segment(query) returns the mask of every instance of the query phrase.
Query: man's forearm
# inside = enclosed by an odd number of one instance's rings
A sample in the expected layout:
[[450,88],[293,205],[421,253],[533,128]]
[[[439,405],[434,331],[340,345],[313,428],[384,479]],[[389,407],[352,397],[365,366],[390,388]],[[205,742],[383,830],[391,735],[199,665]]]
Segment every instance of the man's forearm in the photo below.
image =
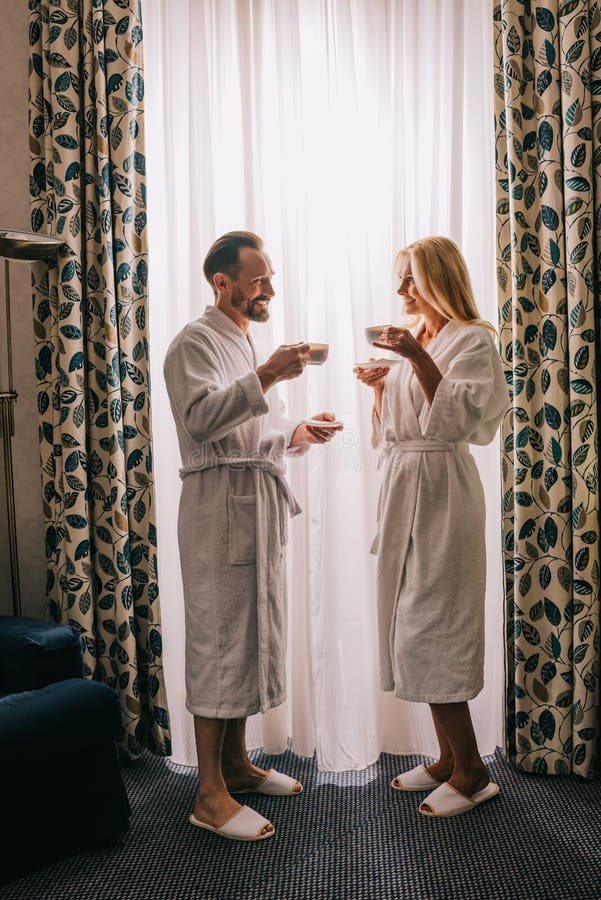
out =
[[262,387],[263,393],[265,393],[278,382],[278,379],[274,372],[264,365],[257,367],[256,372]]
[[292,434],[290,440],[286,449],[292,450],[308,442],[308,436],[306,427],[301,421]]

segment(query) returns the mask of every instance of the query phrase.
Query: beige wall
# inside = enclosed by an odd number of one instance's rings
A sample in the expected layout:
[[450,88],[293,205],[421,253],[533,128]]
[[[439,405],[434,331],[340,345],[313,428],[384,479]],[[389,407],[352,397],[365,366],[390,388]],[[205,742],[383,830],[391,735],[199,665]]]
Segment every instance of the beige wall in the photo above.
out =
[[[25,264],[10,264],[13,341],[13,366],[15,386],[19,396],[15,409],[15,436],[13,440],[14,474],[23,614],[45,618],[45,566],[35,381],[30,279],[30,267]],[[0,28],[0,218],[0,227],[30,230],[28,188],[29,157],[27,115],[28,97],[27,71],[28,67],[28,11],[26,2],[2,3],[2,22]],[[4,468],[0,451],[0,614],[10,614],[12,610],[7,540],[7,523],[4,490]],[[0,285],[0,334],[4,335],[4,261]],[[1,387],[6,389],[6,358],[5,343],[0,343]]]

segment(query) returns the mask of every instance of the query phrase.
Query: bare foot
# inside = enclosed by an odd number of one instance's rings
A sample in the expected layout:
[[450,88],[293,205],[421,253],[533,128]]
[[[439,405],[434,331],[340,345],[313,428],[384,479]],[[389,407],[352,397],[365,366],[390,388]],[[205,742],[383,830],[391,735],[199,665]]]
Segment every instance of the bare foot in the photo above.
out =
[[224,780],[229,791],[237,791],[252,790],[261,784],[267,776],[268,772],[252,764],[249,760],[246,764],[242,764],[235,766],[222,764],[222,772]]
[[[237,814],[243,808],[228,793],[223,791],[206,792],[198,791],[194,807],[194,817],[199,821],[214,828],[220,828]],[[266,834],[273,831],[273,826],[269,823],[262,829],[261,834]]]
[[[447,779],[448,784],[464,796],[469,798],[478,792],[484,789],[490,781],[490,776],[486,768],[483,763],[481,766],[468,770],[454,771],[452,775]],[[434,812],[426,800],[420,807],[427,812]]]
[[453,760],[442,760],[442,759],[433,764],[425,766],[426,769],[433,778],[442,783],[448,780],[451,776],[453,772]]
[[[248,764],[237,768],[226,768],[222,766],[222,771],[224,780],[229,791],[252,791],[262,784],[269,773],[261,768],[254,766],[249,760]],[[296,781],[294,789],[294,793],[298,793],[302,790],[302,786]]]
[[471,797],[476,793],[484,789],[490,781],[490,776],[488,771],[484,764],[467,770],[456,770],[448,780],[449,785],[454,788],[466,797]]

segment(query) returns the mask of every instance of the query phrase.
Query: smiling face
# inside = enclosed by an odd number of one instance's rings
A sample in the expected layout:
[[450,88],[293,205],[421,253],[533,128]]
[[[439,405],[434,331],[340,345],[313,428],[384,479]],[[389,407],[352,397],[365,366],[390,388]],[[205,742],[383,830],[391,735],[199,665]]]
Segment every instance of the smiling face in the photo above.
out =
[[411,258],[408,254],[400,257],[397,263],[397,276],[399,281],[397,292],[403,302],[403,312],[410,317],[419,316],[430,326],[434,327],[441,322],[448,321],[432,304],[421,295],[412,272]]
[[432,308],[428,301],[420,295],[415,282],[411,267],[411,260],[408,255],[403,258],[399,259],[397,273],[398,283],[397,293],[402,299],[404,308],[403,311],[409,315],[422,315],[427,314],[427,310]]
[[412,319],[422,319],[429,333],[436,333],[451,319],[462,324],[479,324],[496,334],[492,325],[482,320],[475,301],[466,262],[458,246],[449,238],[442,236],[430,236],[415,241],[399,251],[396,257],[396,271],[398,279],[397,291],[403,302],[403,311]]
[[269,304],[275,293],[271,282],[274,272],[267,256],[259,250],[243,247],[240,251],[239,258],[241,266],[237,279],[232,282],[231,306],[249,321],[266,322],[269,318]]
[[250,322],[266,322],[269,318],[269,304],[275,293],[271,282],[274,272],[268,256],[259,249],[244,246],[240,248],[238,259],[239,266],[236,278],[221,272],[216,273],[213,279],[213,284],[217,294],[217,307],[229,315],[245,332]]

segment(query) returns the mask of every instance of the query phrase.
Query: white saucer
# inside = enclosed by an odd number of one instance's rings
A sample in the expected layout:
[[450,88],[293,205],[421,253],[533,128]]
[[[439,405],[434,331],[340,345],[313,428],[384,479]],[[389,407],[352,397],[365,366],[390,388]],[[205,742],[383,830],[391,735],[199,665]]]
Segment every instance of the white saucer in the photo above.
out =
[[326,428],[334,428],[339,427],[344,425],[344,423],[338,420],[332,421],[325,421],[309,418],[304,420],[303,419],[303,423],[313,427]]
[[388,367],[400,363],[401,359],[391,359],[381,358],[372,361],[362,362],[355,363],[354,366],[366,369],[373,368],[379,368]]

